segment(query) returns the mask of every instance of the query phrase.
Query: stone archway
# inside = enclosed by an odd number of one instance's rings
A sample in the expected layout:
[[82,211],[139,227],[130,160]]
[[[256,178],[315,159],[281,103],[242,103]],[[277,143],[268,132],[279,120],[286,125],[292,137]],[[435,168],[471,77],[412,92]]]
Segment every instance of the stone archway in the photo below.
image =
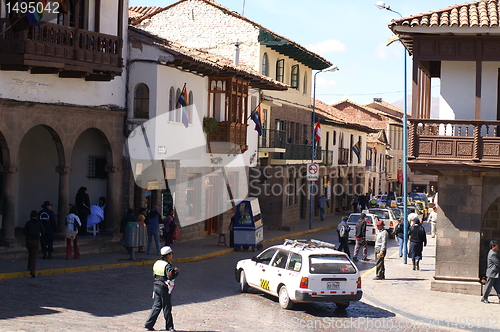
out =
[[500,240],[500,197],[497,197],[490,205],[486,211],[482,220],[481,227],[481,237],[480,260],[480,267],[479,265],[480,276],[484,276],[487,267],[486,264],[486,260],[489,249],[489,242],[492,240]]

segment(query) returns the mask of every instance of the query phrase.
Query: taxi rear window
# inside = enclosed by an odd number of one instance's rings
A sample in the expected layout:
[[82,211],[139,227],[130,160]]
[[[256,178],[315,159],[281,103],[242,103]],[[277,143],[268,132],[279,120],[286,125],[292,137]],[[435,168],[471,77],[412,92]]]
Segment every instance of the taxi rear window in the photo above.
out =
[[310,255],[309,258],[310,274],[352,274],[356,273],[356,269],[353,264],[348,258],[344,256],[330,255]]

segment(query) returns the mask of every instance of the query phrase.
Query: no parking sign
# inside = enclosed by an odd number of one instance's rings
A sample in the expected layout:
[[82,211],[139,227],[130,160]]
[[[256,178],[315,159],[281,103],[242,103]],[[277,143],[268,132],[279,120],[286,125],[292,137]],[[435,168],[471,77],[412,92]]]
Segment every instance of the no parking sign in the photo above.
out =
[[307,164],[307,180],[310,181],[318,181],[319,179],[319,165],[316,163],[311,163]]

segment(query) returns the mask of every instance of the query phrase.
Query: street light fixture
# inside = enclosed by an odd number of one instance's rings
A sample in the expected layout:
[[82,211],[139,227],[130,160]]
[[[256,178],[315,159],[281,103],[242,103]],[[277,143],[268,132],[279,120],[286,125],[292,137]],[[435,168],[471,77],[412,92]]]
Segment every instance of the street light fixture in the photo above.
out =
[[[404,243],[403,250],[404,264],[408,263],[407,262],[407,234],[408,230],[407,207],[407,157],[408,153],[407,134],[408,132],[407,117],[407,58],[406,49],[404,47],[404,103],[403,126],[403,202],[404,210],[403,208],[404,226]],[[398,12],[391,9],[389,5],[382,1],[378,1],[375,5],[380,9],[385,9],[392,12],[398,14],[402,19],[402,15]]]
[[[334,72],[340,69],[336,66],[332,66],[325,69],[318,71],[314,74],[313,85],[313,97],[312,120],[312,137],[311,141],[312,147],[311,162],[313,165],[315,158],[315,122],[316,124],[315,117],[316,91],[316,74],[323,72]],[[310,192],[309,194],[310,202],[309,225],[309,229],[312,229],[313,202],[313,180],[310,183]]]

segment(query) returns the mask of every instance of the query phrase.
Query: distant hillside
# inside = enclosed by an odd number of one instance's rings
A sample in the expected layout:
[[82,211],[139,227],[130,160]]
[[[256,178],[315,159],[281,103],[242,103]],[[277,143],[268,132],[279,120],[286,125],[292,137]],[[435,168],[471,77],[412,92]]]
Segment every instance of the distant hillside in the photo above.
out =
[[[431,118],[438,118],[439,110],[439,97],[433,97],[431,100]],[[401,109],[402,111],[404,108],[404,103],[403,98],[399,100],[391,103],[393,105]],[[411,114],[411,95],[410,95],[406,98],[408,98],[408,114]]]

